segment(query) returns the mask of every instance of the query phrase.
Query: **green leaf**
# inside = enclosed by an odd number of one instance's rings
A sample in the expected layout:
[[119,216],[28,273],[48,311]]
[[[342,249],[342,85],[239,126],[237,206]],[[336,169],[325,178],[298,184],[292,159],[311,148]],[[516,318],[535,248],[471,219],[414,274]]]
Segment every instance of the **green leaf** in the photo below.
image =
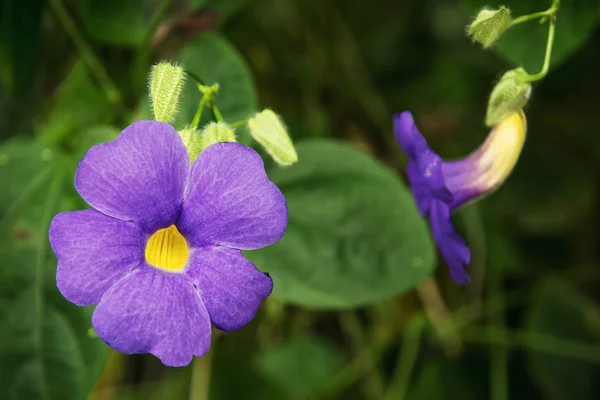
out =
[[81,0],[78,2],[82,20],[88,33],[94,38],[98,40],[113,44],[127,46],[136,46],[142,44],[145,36],[150,28],[149,23],[153,12],[158,3],[150,0],[104,0],[100,1],[94,0]]
[[[527,328],[529,332],[545,334],[590,344],[595,344],[600,347],[600,310],[594,302],[579,292],[567,282],[554,278],[549,278],[542,282],[533,294],[533,303],[527,318]],[[535,381],[543,391],[546,398],[551,400],[590,399],[596,399],[600,397],[600,371],[597,364],[593,364],[578,360],[548,354],[540,352],[529,352],[530,369]]]
[[78,62],[55,94],[54,103],[48,115],[47,120],[40,128],[40,137],[50,143],[56,143],[81,129],[87,128],[93,125],[109,122],[112,112],[112,107],[102,92],[93,83],[84,65]]
[[[220,110],[225,121],[231,123],[250,118],[257,110],[257,96],[248,66],[236,49],[224,38],[216,33],[205,33],[195,39],[185,47],[177,58],[183,65],[185,69],[190,71],[203,80],[206,85],[219,84],[219,91],[215,98],[216,103]],[[180,111],[174,124],[177,128],[181,128],[191,123],[202,97],[194,80],[189,78],[183,91]],[[242,142],[247,141],[249,135],[245,129],[237,129],[238,141]],[[210,110],[205,109],[200,126],[204,125],[212,120]]]
[[10,189],[0,194],[0,257],[2,264],[0,271],[0,366],[0,398],[15,399],[84,399],[101,372],[108,347],[99,339],[89,337],[91,309],[81,308],[67,302],[57,290],[54,277],[56,261],[49,247],[47,233],[51,217],[65,204],[62,197],[67,172],[63,158],[54,150],[26,140],[14,140],[0,146],[0,180]]
[[[592,32],[598,20],[598,0],[562,0],[557,16],[556,31],[552,56],[552,66],[556,66],[581,47]],[[494,46],[497,51],[517,66],[522,66],[529,73],[536,73],[542,68],[548,33],[548,23],[540,24],[535,20],[513,26],[505,32]],[[509,8],[514,19],[520,16],[546,10],[551,6],[551,0],[508,0],[500,2],[491,2],[484,0],[462,0],[469,12],[474,15],[485,6],[496,7],[502,5]]]
[[432,273],[434,266],[434,249],[425,223],[419,215],[411,194],[393,172],[369,156],[346,144],[325,140],[309,140],[297,145],[299,162],[288,168],[274,168],[269,175],[286,197],[289,210],[289,224],[284,238],[277,243],[264,249],[245,253],[260,269],[270,273],[274,281],[274,296],[290,302],[313,308],[348,308],[377,302],[410,290]]
[[262,353],[256,358],[256,367],[265,378],[281,389],[288,392],[306,394],[321,387],[330,380],[344,363],[344,358],[340,352],[328,342],[310,337],[299,337],[290,339],[281,344]]

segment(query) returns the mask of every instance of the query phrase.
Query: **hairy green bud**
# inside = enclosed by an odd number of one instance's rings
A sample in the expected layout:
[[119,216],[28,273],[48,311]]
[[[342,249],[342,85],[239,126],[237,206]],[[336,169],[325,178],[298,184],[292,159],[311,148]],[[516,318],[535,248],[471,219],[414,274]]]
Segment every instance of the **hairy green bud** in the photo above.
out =
[[165,62],[162,62],[152,67],[150,75],[149,84],[152,108],[156,120],[163,122],[172,122],[175,118],[181,93],[185,80],[186,74],[181,66]]
[[523,68],[516,69],[507,71],[493,89],[489,99],[486,116],[486,125],[493,126],[499,123],[512,114],[522,109],[527,103],[530,97],[531,91],[531,84],[528,80],[529,76]]
[[266,150],[276,163],[286,166],[293,164],[298,161],[297,153],[288,133],[282,121],[272,110],[266,109],[259,113],[249,120],[248,124],[250,129],[251,136]]
[[467,33],[476,41],[482,44],[484,48],[488,48],[509,28],[512,21],[509,9],[503,6],[496,10],[491,10],[485,9],[481,10],[473,22],[467,28]]

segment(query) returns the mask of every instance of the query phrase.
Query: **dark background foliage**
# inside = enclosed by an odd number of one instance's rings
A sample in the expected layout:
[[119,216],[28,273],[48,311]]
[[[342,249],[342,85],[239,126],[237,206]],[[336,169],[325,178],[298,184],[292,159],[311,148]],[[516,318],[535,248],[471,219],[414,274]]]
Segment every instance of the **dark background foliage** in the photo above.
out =
[[[139,399],[305,399],[328,398],[351,399],[597,399],[600,395],[600,129],[598,125],[600,81],[600,3],[596,0],[563,0],[559,13],[552,71],[534,90],[527,109],[528,135],[522,156],[509,180],[495,193],[455,214],[455,222],[472,247],[472,284],[460,288],[451,282],[402,181],[405,158],[393,141],[392,114],[409,108],[433,148],[445,158],[463,157],[478,146],[488,132],[483,123],[488,94],[504,71],[521,65],[534,74],[541,67],[547,27],[534,21],[509,31],[494,50],[484,51],[465,36],[465,26],[486,3],[478,0],[128,0],[5,0],[0,5],[0,399],[81,399]],[[228,123],[245,118],[267,106],[283,117],[298,148],[300,163],[286,170],[269,165],[270,177],[284,190],[290,206],[290,227],[284,239],[272,248],[247,254],[260,268],[273,274],[276,289],[254,321],[239,332],[217,336],[210,355],[185,368],[169,369],[149,355],[125,356],[109,350],[90,328],[91,309],[75,307],[60,296],[53,281],[56,263],[47,242],[47,226],[56,212],[86,207],[73,189],[72,180],[78,161],[92,145],[114,139],[120,130],[135,119],[151,118],[146,93],[148,67],[162,58],[176,60],[208,82],[222,85],[217,101]],[[188,84],[175,127],[180,128],[191,120],[201,96]],[[505,1],[516,16],[549,8],[547,0]],[[240,140],[249,144],[248,131],[240,129]]]

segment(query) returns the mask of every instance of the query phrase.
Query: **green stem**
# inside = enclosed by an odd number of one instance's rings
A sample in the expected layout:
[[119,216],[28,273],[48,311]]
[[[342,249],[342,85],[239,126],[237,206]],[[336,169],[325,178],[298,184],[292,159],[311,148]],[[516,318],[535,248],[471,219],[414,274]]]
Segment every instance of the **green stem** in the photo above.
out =
[[419,314],[412,317],[408,326],[405,331],[402,347],[398,356],[394,373],[384,399],[387,400],[393,400],[404,399],[408,390],[411,375],[418,356],[421,338],[426,320],[423,315]]
[[556,18],[554,15],[550,17],[549,24],[549,28],[548,37],[545,55],[543,67],[539,73],[534,75],[530,75],[527,80],[530,82],[538,81],[544,78],[547,74],[550,66],[551,56],[554,39],[555,31]]
[[315,398],[328,398],[333,397],[340,392],[350,386],[364,374],[368,371],[367,367],[373,363],[378,363],[383,356],[388,347],[385,343],[375,342],[370,345],[363,348],[360,353],[321,388]]
[[510,25],[511,27],[515,25],[519,24],[533,20],[552,16],[556,14],[558,10],[560,4],[560,0],[554,0],[550,8],[544,11],[534,13],[518,17],[513,20]]
[[481,302],[486,272],[486,234],[481,215],[478,203],[472,203],[460,213],[464,224],[467,241],[470,245],[472,251],[471,258],[471,264],[469,269],[471,274],[471,281],[467,289],[467,295],[469,304],[481,305]]
[[203,96],[200,102],[197,110],[191,124],[191,127],[195,129],[198,128],[204,108],[206,104],[206,96]]
[[224,120],[221,113],[219,109],[214,102],[215,101],[211,101],[211,109],[214,117],[217,122],[223,122]]
[[247,124],[250,121],[246,119],[247,120],[243,120],[237,121],[228,125],[232,128],[237,128]]
[[[508,374],[508,349],[503,346],[490,342],[490,400],[507,400],[509,383]],[[496,265],[496,268],[491,269],[488,279],[488,285],[489,297],[496,300],[500,307],[504,309],[504,294],[502,288],[502,283],[501,272]],[[488,327],[488,335],[491,339],[501,334],[506,331],[504,321],[504,312],[492,312],[496,305],[486,301],[486,306],[492,309],[490,313],[490,324]]]
[[135,62],[136,69],[135,73],[137,73],[140,78],[146,75],[149,66],[150,50],[152,39],[161,22],[162,22],[166,15],[174,0],[164,0],[157,11],[154,14],[150,22],[150,26],[143,40],[142,44],[138,49]]
[[194,80],[200,85],[206,86],[205,82],[194,73],[192,71],[185,69],[184,70],[184,71],[186,74],[187,75]]
[[[361,349],[365,347],[366,342],[364,333],[360,321],[355,313],[351,311],[340,313],[340,323],[344,332],[347,336],[354,354],[359,353]],[[383,395],[383,380],[377,366],[377,361],[371,359],[367,359],[365,365],[368,371],[363,384],[363,390],[366,398],[381,399]]]
[[190,400],[209,400],[210,382],[212,366],[212,361],[214,350],[212,347],[205,356],[194,358],[192,366],[192,372],[189,397]]
[[474,343],[488,344],[494,344],[507,347],[521,347],[527,350],[542,352],[552,355],[575,359],[596,364],[600,364],[600,346],[574,340],[561,338],[541,333],[521,332],[511,332],[507,330],[491,327],[485,328],[474,328],[464,331],[462,336],[464,340]]
[[462,346],[460,334],[455,324],[441,295],[440,290],[434,278],[430,276],[417,287],[417,292],[422,304],[425,313],[436,333],[438,338],[441,342],[445,353],[449,356],[458,356],[462,351]]
[[100,60],[94,53],[90,45],[85,40],[83,35],[79,30],[64,6],[61,0],[49,0],[50,5],[59,21],[67,33],[73,41],[83,62],[91,73],[95,76],[102,87],[105,94],[110,103],[114,105],[120,103],[121,99],[121,94],[105,69]]

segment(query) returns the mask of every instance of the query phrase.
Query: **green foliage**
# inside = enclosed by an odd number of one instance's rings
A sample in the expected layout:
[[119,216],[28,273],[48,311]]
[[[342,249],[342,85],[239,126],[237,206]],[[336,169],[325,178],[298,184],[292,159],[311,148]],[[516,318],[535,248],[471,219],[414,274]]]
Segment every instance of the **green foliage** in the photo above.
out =
[[[558,65],[583,45],[597,23],[599,15],[598,4],[597,0],[565,0],[561,2],[557,18],[556,33],[552,56],[552,66]],[[505,32],[493,48],[516,65],[523,67],[530,74],[537,73],[543,62],[548,30],[547,24],[539,24],[534,21],[513,26]],[[544,11],[551,6],[551,0],[508,0],[491,4],[492,5],[504,5],[510,9],[513,18],[537,12]],[[489,6],[491,2],[484,0],[462,0],[469,12],[474,14],[484,6]]]
[[90,77],[89,72],[81,62],[77,62],[54,95],[51,101],[51,107],[44,124],[40,128],[40,136],[45,142],[56,143],[81,129],[88,128],[92,124],[109,122],[113,110],[105,96],[94,84]]
[[132,0],[128,1],[116,0],[82,0],[78,1],[80,13],[86,29],[89,34],[96,39],[109,43],[119,45],[134,46],[142,44],[144,38],[148,31],[152,11],[154,11],[156,2],[149,0]]
[[[257,95],[247,66],[237,51],[227,40],[217,33],[206,33],[199,36],[191,42],[182,50],[177,59],[185,69],[190,71],[200,78],[206,85],[219,84],[219,90],[214,98],[225,121],[231,123],[250,118],[257,110]],[[193,80],[189,79],[183,91],[180,111],[174,125],[179,128],[187,125],[192,121],[202,96]],[[199,126],[210,122],[210,112],[205,112]]]
[[[556,278],[548,278],[539,284],[538,288],[533,294],[533,303],[527,319],[527,327],[529,332],[546,334],[554,337],[567,339],[600,346],[600,310],[594,302],[579,292],[571,284]],[[536,352],[529,352],[529,358],[531,371],[536,383],[542,388],[546,398],[551,400],[588,399],[596,399],[600,394],[600,371],[597,366],[587,362]],[[570,351],[565,346],[564,351]]]
[[51,219],[56,212],[68,205],[61,196],[65,186],[66,162],[55,150],[31,141],[13,140],[0,146],[0,179],[10,190],[4,191],[0,197],[0,236],[3,244],[0,248],[0,257],[3,261],[0,273],[0,376],[3,383],[0,388],[0,398],[37,399],[80,399],[86,396],[101,372],[108,347],[99,339],[89,337],[91,309],[77,307],[67,302],[57,290],[54,277],[56,261],[49,248],[47,230]]
[[[410,108],[432,148],[446,159],[463,157],[485,141],[484,113],[491,87],[506,69],[522,66],[533,74],[541,68],[549,25],[532,21],[509,28],[493,46],[506,60],[475,47],[465,36],[465,25],[484,7],[509,7],[513,18],[550,8],[552,0],[530,0],[439,2],[373,0],[367,8],[364,1],[280,0],[97,0],[0,0],[0,399],[84,399],[97,380],[91,399],[115,400],[208,398],[212,400],[337,398],[347,400],[378,399],[399,387],[408,400],[447,398],[473,399],[546,398],[553,400],[598,398],[599,333],[597,292],[598,282],[598,177],[600,150],[597,119],[600,62],[597,0],[561,0],[552,63],[562,66],[535,86],[535,96],[527,107],[528,139],[516,169],[500,189],[477,204],[481,213],[457,213],[454,222],[473,250],[472,284],[456,288],[440,260],[436,282],[442,304],[432,280],[414,290],[436,267],[432,242],[400,175],[407,161],[392,137],[391,115]],[[240,121],[235,132],[242,143],[251,142],[246,120],[256,114],[258,101],[282,116],[292,137],[299,142],[299,162],[288,169],[272,165],[268,154],[263,154],[270,177],[282,188],[289,202],[290,226],[283,240],[272,247],[246,253],[259,269],[272,273],[275,291],[260,309],[252,323],[235,333],[216,335],[209,355],[188,368],[168,369],[151,356],[115,354],[99,379],[107,350],[102,340],[89,334],[91,309],[73,306],[55,289],[55,260],[48,246],[48,220],[57,212],[88,207],[72,187],[77,163],[91,146],[113,140],[123,128],[135,120],[152,118],[143,80],[153,63],[164,60],[180,62],[207,85],[220,84],[215,100],[228,125]],[[189,75],[175,128],[181,130],[193,120],[202,95]],[[411,320],[419,314],[430,315],[417,349],[411,348]],[[56,14],[55,4],[61,4],[80,35],[75,37]],[[356,324],[350,326],[333,310],[356,307]],[[197,133],[216,119],[207,103]],[[211,382],[195,396],[189,390],[197,379]],[[453,321],[460,326],[451,336],[443,332]]]
[[344,363],[344,359],[337,349],[328,342],[314,338],[306,337],[300,337],[291,339],[260,354],[256,361],[257,367],[264,377],[286,392],[297,394],[308,394],[326,384]]
[[272,275],[275,286],[273,295],[281,299],[312,308],[348,308],[377,302],[411,289],[432,273],[435,259],[432,244],[424,222],[417,213],[413,198],[394,173],[369,156],[346,144],[323,140],[301,141],[297,146],[300,162],[288,168],[271,169],[270,176],[285,195],[289,210],[289,224],[284,238],[273,246],[247,253],[248,258]]

